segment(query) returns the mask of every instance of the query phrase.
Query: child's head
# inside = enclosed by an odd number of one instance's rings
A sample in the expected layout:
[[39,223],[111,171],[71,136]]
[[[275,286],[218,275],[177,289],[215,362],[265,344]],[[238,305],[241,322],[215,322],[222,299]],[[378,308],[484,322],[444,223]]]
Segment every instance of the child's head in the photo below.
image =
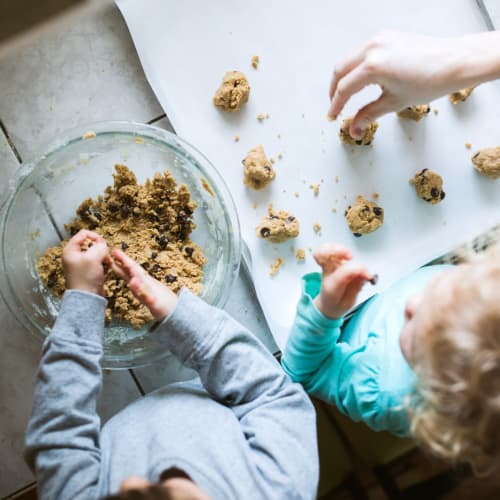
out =
[[407,305],[407,322],[401,334],[401,348],[415,371],[419,381],[409,404],[412,430],[417,440],[436,455],[453,462],[470,462],[477,474],[486,474],[500,465],[500,348],[500,253],[497,248],[437,276],[431,281],[421,298],[413,298]]

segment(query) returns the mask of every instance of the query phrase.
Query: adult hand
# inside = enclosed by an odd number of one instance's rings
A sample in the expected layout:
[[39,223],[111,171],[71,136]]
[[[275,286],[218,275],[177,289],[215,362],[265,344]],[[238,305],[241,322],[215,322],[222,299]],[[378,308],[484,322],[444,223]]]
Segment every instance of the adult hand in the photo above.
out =
[[351,96],[370,84],[378,84],[382,90],[380,96],[360,109],[355,115],[349,132],[352,137],[359,139],[368,125],[384,114],[401,110],[407,106],[426,103],[445,94],[485,81],[495,76],[499,69],[500,50],[487,48],[491,43],[500,41],[500,34],[491,33],[444,39],[408,33],[390,32],[382,32],[355,50],[336,66],[331,82],[329,95],[331,104],[328,114],[330,118],[335,119]]
[[313,256],[322,269],[322,282],[320,292],[314,303],[322,313],[329,318],[334,319],[342,317],[355,304],[357,296],[366,281],[371,281],[374,277],[368,273],[367,269],[363,266],[349,264],[352,256],[348,249],[342,245],[332,244],[323,244],[314,252]]
[[110,263],[110,258],[108,252],[108,247],[104,239],[96,233],[86,230],[80,230],[77,234],[72,237],[64,247],[62,255],[63,268],[66,282],[66,288],[84,291],[96,294],[103,295],[103,287],[105,275],[103,264]]
[[127,282],[130,289],[136,298],[144,305],[148,308],[153,316],[157,321],[161,321],[173,311],[178,300],[176,294],[172,292],[169,288],[158,281],[150,275],[136,262],[122,251],[118,249],[113,249],[112,256],[116,259],[112,263],[112,269],[116,274]]

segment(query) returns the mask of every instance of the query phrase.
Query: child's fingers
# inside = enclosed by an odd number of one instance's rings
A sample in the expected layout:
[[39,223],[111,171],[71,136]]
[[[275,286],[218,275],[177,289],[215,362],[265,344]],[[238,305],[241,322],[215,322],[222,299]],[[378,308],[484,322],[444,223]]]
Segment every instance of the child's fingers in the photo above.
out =
[[128,284],[129,288],[137,299],[144,305],[149,308],[154,307],[155,301],[155,297],[152,289],[148,282],[140,277],[133,277]]
[[111,260],[111,268],[114,273],[118,276],[124,280],[128,282],[130,279],[130,275],[119,265],[115,262],[116,261]]
[[89,248],[86,253],[88,257],[96,258],[103,262],[109,254],[108,253],[108,247],[105,241],[103,239],[98,241]]
[[115,258],[117,262],[122,268],[130,277],[137,276],[141,276],[146,274],[143,268],[134,260],[127,255],[122,251],[115,248],[112,252],[113,257]]
[[346,261],[351,259],[352,257],[351,253],[347,247],[339,244],[332,244],[328,243],[320,246],[314,251],[313,256],[318,265],[322,268],[323,273],[328,274],[333,272]]
[[346,265],[341,267],[334,273],[323,280],[323,285],[328,293],[333,294],[338,297],[342,297],[345,293],[351,282],[358,280],[367,281],[372,277],[364,266],[358,265]]

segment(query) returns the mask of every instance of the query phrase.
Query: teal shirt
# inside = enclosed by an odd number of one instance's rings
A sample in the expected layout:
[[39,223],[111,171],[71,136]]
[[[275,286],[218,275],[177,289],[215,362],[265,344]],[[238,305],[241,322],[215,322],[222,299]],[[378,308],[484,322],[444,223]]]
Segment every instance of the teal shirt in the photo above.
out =
[[376,431],[386,430],[398,435],[409,435],[407,415],[404,406],[406,396],[411,392],[416,380],[415,375],[403,356],[399,344],[399,338],[404,322],[404,312],[407,299],[413,294],[421,292],[432,277],[450,267],[442,264],[419,269],[397,283],[384,292],[374,296],[359,308],[348,320],[326,318],[316,307],[313,301],[320,291],[321,275],[316,272],[303,276],[303,293],[298,305],[295,321],[282,358],[282,364],[285,370],[294,381],[303,384],[306,391],[330,403],[335,404],[340,411],[356,421],[362,421]]

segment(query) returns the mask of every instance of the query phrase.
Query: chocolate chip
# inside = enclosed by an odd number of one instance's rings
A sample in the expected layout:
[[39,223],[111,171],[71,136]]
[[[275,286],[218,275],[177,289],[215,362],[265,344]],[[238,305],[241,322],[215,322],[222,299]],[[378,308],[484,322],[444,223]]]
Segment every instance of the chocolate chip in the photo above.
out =
[[440,193],[438,189],[434,187],[435,188],[431,188],[431,192],[430,193],[432,198],[438,198],[440,195]]
[[369,146],[371,143],[371,141],[370,141],[365,144],[367,146]]
[[353,236],[357,237],[361,237],[363,235],[360,233],[353,233]]
[[296,221],[295,220],[296,218],[294,216],[290,216],[286,219],[290,222]]
[[271,219],[279,219],[279,216],[278,216],[274,214],[269,214],[268,218],[269,217]]
[[427,106],[425,113],[429,113],[431,109],[430,106]]
[[192,257],[193,251],[194,253],[194,248],[190,247],[185,247],[185,249],[184,249],[186,253],[186,254],[188,257]]
[[446,196],[444,191],[441,191],[440,198],[442,201],[445,197]]
[[121,242],[121,247],[123,251],[124,249],[124,251],[128,249],[129,247],[130,246],[126,243],[125,242]]
[[425,168],[420,171],[418,175],[422,175],[429,170],[426,168]]
[[144,262],[140,264],[143,269],[147,270],[149,266],[148,262]]
[[116,204],[110,203],[107,206],[108,210],[113,213],[118,211],[119,209],[119,208]]
[[383,209],[379,207],[375,207],[374,206],[373,211],[376,216],[381,216],[383,213]]
[[48,276],[47,282],[47,286],[48,288],[52,288],[56,285],[57,281],[57,277],[55,273],[55,271]]
[[481,151],[476,152],[472,157],[472,159],[475,159],[479,156],[480,152]]
[[264,171],[268,174],[272,173],[271,172],[271,168],[268,166],[264,166]]
[[168,239],[163,235],[159,237],[158,236],[157,241],[161,249],[165,249],[168,243]]
[[157,257],[158,253],[153,251],[151,254],[151,259],[155,259]]
[[357,140],[354,142],[358,145],[361,145],[362,144],[362,140]]
[[79,232],[79,229],[75,227],[71,226],[70,228],[70,232],[71,236],[73,236]]
[[172,283],[176,281],[177,279],[177,277],[173,275],[169,274],[165,275],[165,281],[168,283]]
[[347,217],[348,213],[348,212],[347,208],[344,212],[344,216]]
[[122,205],[120,208],[120,212],[123,218],[125,218],[129,216],[130,212],[130,207],[127,205]]
[[363,207],[363,211],[369,211],[370,209],[368,205],[364,205]]
[[264,238],[265,238],[269,237],[271,233],[269,228],[265,227],[263,227],[260,231],[261,236]]
[[160,271],[161,271],[161,266],[159,264],[155,263],[152,267],[150,271],[150,273],[154,274]]

